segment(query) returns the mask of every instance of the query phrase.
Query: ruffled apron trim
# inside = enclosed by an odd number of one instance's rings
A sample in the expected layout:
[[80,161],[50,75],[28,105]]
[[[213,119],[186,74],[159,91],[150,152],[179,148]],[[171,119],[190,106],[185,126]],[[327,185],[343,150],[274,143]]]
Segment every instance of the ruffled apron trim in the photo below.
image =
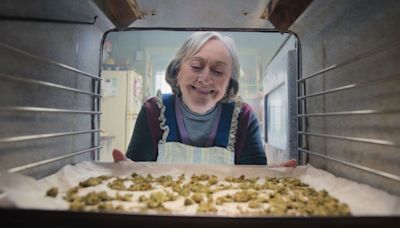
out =
[[166,108],[163,103],[162,99],[162,95],[161,90],[158,90],[157,92],[156,99],[156,103],[160,110],[160,115],[158,119],[160,122],[160,127],[163,132],[162,136],[159,142],[160,143],[166,143],[167,138],[169,133],[169,128],[166,124],[166,120],[165,113]]
[[236,139],[236,135],[238,127],[238,118],[242,108],[242,99],[239,95],[235,100],[235,104],[232,116],[230,129],[229,134],[229,136],[227,148],[229,151],[234,152],[235,148]]

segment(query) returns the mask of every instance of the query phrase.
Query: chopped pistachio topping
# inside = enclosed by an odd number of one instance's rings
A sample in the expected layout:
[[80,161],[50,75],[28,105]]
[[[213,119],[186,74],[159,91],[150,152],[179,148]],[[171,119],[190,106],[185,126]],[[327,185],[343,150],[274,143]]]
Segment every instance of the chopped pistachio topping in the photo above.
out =
[[[226,206],[234,204],[238,214],[274,216],[347,216],[351,215],[349,207],[332,196],[325,190],[318,191],[294,177],[247,177],[243,175],[236,177],[230,176],[220,179],[216,175],[202,174],[194,174],[187,178],[184,173],[174,178],[170,175],[154,176],[150,174],[143,175],[134,173],[127,177],[100,176],[88,178],[62,195],[64,200],[68,202],[70,210],[79,211],[134,211],[147,212],[151,211],[162,212],[169,212],[173,211],[168,207],[168,203],[178,202],[184,208],[197,207],[197,213],[217,213]],[[46,196],[56,197],[58,193],[58,188],[51,188],[46,192]],[[129,202],[134,204],[136,206],[129,206]],[[102,190],[96,191],[100,186]]]

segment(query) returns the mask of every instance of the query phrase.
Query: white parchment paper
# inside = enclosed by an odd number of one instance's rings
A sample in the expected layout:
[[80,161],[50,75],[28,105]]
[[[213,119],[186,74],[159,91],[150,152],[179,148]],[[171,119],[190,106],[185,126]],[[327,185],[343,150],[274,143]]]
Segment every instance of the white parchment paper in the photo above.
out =
[[59,195],[56,199],[45,196],[46,191],[52,187],[58,187],[60,193],[65,193],[68,189],[77,185],[88,178],[102,175],[123,176],[127,176],[135,172],[139,174],[151,174],[154,176],[167,175],[171,175],[176,177],[183,173],[189,176],[192,174],[210,174],[217,175],[220,179],[229,176],[235,176],[246,175],[246,177],[278,177],[289,176],[298,178],[318,190],[326,189],[331,195],[348,204],[353,215],[357,216],[380,215],[400,215],[400,197],[389,194],[381,190],[345,179],[336,177],[328,172],[315,168],[309,165],[295,168],[271,168],[264,166],[247,166],[213,165],[176,164],[172,165],[150,162],[137,162],[123,161],[125,162],[112,163],[83,162],[73,166],[69,165],[65,167],[55,174],[40,180],[36,180],[30,177],[18,174],[0,174],[0,189],[2,192],[0,198],[0,206],[7,207],[65,210],[68,209],[68,204]]

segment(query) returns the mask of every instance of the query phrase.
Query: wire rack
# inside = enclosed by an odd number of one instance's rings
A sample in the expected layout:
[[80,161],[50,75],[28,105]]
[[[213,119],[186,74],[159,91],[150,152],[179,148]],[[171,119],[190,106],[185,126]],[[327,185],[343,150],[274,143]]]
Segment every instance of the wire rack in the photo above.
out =
[[[394,108],[381,110],[374,109],[354,110],[330,112],[307,113],[307,105],[310,105],[309,99],[313,97],[318,97],[330,94],[340,93],[346,91],[350,91],[356,89],[363,89],[373,87],[383,83],[387,83],[393,80],[399,80],[400,74],[382,75],[379,79],[367,80],[357,83],[352,83],[345,85],[319,91],[311,93],[307,93],[307,84],[310,79],[325,76],[327,72],[338,70],[344,67],[377,55],[383,52],[400,47],[400,41],[394,41],[369,50],[356,56],[339,63],[331,65],[320,70],[303,77],[299,76],[297,83],[297,96],[298,140],[298,149],[299,159],[303,164],[308,162],[309,156],[314,156],[325,160],[329,162],[334,162],[383,177],[395,181],[400,182],[400,176],[398,175],[364,165],[356,164],[356,162],[325,155],[322,151],[310,151],[309,144],[310,137],[316,137],[324,139],[331,139],[383,146],[392,147],[396,149],[400,148],[400,144],[394,141],[375,138],[368,138],[345,135],[339,135],[314,132],[308,128],[309,124],[315,117],[328,118],[338,116],[344,117],[370,115],[391,114],[396,114],[400,113],[399,109]],[[335,76],[334,73],[328,76]]]
[[91,147],[77,151],[71,151],[65,155],[46,159],[36,162],[32,162],[15,167],[11,167],[7,171],[11,173],[19,172],[27,170],[83,154],[90,153],[92,158],[96,160],[96,155],[101,147],[99,144],[99,135],[100,129],[95,128],[100,125],[95,123],[95,121],[100,119],[93,117],[101,115],[99,98],[101,98],[100,91],[100,84],[101,78],[97,75],[86,72],[80,70],[65,64],[38,56],[2,42],[0,42],[0,47],[19,54],[31,59],[38,61],[44,64],[51,65],[69,71],[76,73],[77,77],[84,77],[92,79],[92,87],[90,91],[82,90],[63,85],[40,80],[26,78],[14,75],[0,73],[0,79],[5,79],[14,81],[20,83],[33,85],[66,91],[72,93],[88,96],[92,99],[92,105],[91,110],[81,110],[63,109],[44,107],[18,106],[0,106],[0,112],[15,112],[38,113],[48,113],[54,115],[62,114],[77,115],[90,115],[92,120],[91,129],[75,131],[55,132],[39,134],[25,135],[13,137],[6,137],[0,138],[0,145],[4,144],[17,143],[25,141],[43,140],[60,137],[65,137],[77,135],[90,134],[92,139]]

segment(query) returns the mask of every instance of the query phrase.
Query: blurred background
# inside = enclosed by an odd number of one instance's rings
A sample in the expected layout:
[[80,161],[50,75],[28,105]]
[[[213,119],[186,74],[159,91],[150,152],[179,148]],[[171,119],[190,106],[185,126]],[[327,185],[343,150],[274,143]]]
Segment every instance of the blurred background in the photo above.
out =
[[[165,80],[165,69],[185,40],[192,32],[188,31],[161,31],[133,30],[135,31],[111,32],[107,34],[104,44],[101,70],[102,84],[102,103],[101,108],[102,114],[101,121],[103,130],[101,140],[104,147],[100,157],[102,161],[112,161],[111,152],[113,147],[123,151],[127,149],[137,116],[143,102],[154,96],[159,88],[164,94],[171,91]],[[251,105],[256,114],[261,126],[263,126],[263,92],[264,88],[263,75],[265,75],[266,67],[289,35],[275,32],[220,32],[225,36],[231,37],[235,42],[241,67],[239,79],[240,83],[239,94],[243,100]]]

